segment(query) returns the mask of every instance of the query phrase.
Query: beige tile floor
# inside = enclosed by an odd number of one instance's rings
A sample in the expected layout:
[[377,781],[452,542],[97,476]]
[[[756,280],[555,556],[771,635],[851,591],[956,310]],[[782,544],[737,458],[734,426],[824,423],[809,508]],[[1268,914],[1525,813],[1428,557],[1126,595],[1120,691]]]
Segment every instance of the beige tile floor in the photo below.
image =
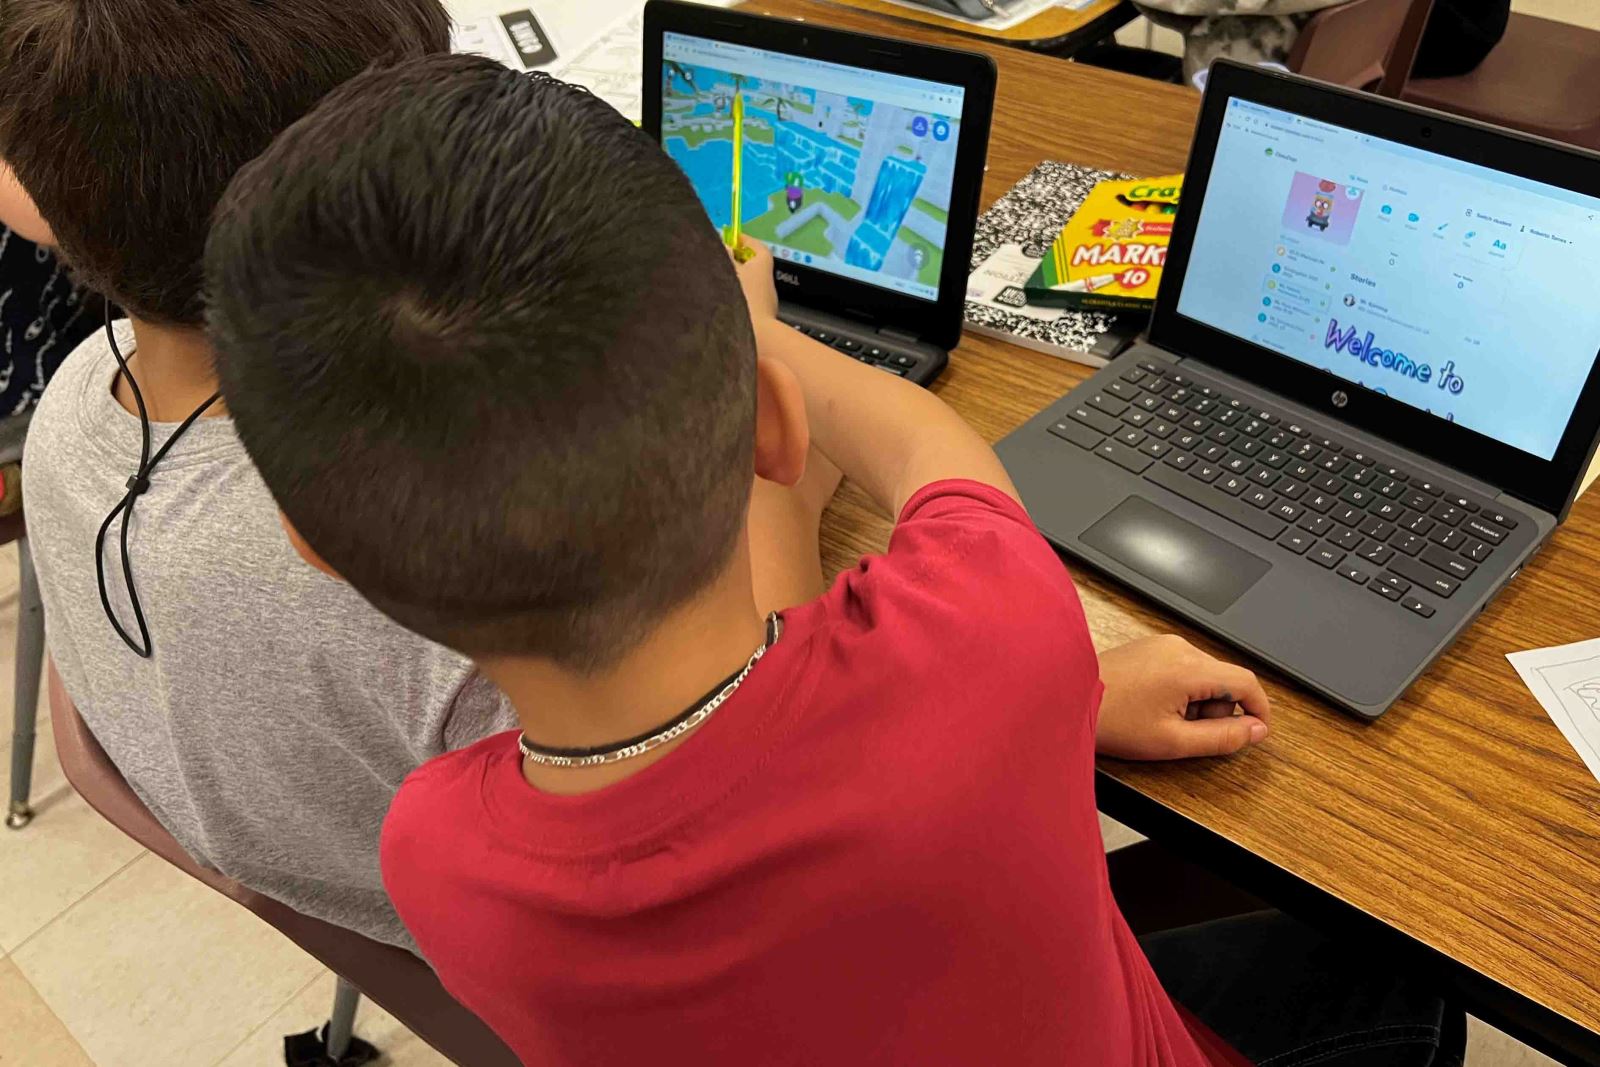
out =
[[[270,1067],[281,1062],[281,1038],[323,1023],[332,1000],[332,977],[290,943],[239,907],[181,875],[106,824],[65,784],[46,727],[38,744],[34,795],[38,816],[24,832],[0,831],[0,1067]],[[356,1031],[386,1051],[383,1063],[396,1067],[441,1067],[447,1062],[382,1011],[364,1003]],[[9,708],[16,618],[16,569],[14,549],[0,547],[0,706]],[[1491,1029],[1473,1024],[1472,1067],[1541,1067],[1552,1062]],[[1600,0],[1515,0],[1514,9],[1600,28]],[[1138,839],[1130,830],[1103,819],[1109,848]],[[9,765],[9,726],[0,730],[0,769]],[[1144,27],[1137,23],[1121,35],[1129,43],[1146,44]],[[1155,46],[1173,49],[1176,39],[1157,36]]]
[[[256,917],[145,851],[101,819],[67,785],[59,769],[41,699],[40,732],[35,759],[35,821],[20,833],[0,829],[0,1067],[266,1067],[282,1063],[282,1037],[324,1023],[333,998],[333,979],[321,966]],[[386,1051],[383,1063],[398,1067],[444,1067],[448,1062],[374,1005],[362,1004],[356,1032]],[[16,620],[16,555],[11,545],[0,547],[0,695],[9,710]],[[0,731],[0,767],[10,766],[10,717]]]

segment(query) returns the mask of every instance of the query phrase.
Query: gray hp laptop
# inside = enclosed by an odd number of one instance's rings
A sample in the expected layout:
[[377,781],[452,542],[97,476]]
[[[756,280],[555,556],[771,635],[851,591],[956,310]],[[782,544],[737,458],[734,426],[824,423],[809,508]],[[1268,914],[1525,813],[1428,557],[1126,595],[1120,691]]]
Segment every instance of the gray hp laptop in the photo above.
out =
[[1060,548],[1269,663],[1350,712],[1378,717],[1514,576],[1567,515],[1600,432],[1600,156],[1363,94],[1222,62],[1212,69],[1149,335],[998,446],[1038,526]]

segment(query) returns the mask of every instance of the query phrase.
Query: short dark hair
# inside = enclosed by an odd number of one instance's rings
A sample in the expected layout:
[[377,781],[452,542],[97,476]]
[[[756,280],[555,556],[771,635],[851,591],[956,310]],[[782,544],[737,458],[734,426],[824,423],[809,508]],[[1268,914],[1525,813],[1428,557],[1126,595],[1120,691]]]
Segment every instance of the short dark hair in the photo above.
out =
[[585,671],[605,666],[725,570],[742,530],[753,480],[755,340],[737,277],[689,181],[649,137],[589,92],[473,57],[443,55],[364,74],[334,92],[236,177],[220,206],[207,253],[210,319],[223,389],[243,441],[285,514],[311,546],[369,600],[405,626],[472,655],[533,654]]
[[0,5],[0,154],[10,164],[50,225],[65,257],[84,281],[140,318],[171,324],[201,324],[202,255],[212,209],[233,173],[331,89],[375,63],[449,49],[449,21],[438,0],[5,0]]

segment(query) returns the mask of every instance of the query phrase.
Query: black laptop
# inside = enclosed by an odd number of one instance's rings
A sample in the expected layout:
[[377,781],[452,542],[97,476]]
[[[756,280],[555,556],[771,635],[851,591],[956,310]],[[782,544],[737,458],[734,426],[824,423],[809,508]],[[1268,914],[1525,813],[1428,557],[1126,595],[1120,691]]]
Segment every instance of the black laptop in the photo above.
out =
[[942,371],[960,337],[968,269],[989,135],[996,76],[993,62],[984,56],[667,0],[652,0],[645,8],[643,125],[687,173],[716,228],[727,234],[736,210],[744,232],[772,248],[782,318],[803,332],[883,370],[926,385]]
[[1273,665],[1352,713],[1378,717],[1505,586],[1566,517],[1600,435],[1600,155],[1398,103],[1222,61],[1211,72],[1149,335],[998,446],[1037,524],[1058,547]]

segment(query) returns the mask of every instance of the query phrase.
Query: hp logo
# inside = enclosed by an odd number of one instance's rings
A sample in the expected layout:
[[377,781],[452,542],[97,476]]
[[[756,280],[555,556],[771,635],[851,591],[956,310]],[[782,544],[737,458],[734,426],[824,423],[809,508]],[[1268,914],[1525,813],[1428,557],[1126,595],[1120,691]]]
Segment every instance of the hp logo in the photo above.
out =
[[1347,405],[1349,398],[1346,392],[1337,389],[1332,395],[1331,399],[1333,404],[1337,408],[1343,408]]

